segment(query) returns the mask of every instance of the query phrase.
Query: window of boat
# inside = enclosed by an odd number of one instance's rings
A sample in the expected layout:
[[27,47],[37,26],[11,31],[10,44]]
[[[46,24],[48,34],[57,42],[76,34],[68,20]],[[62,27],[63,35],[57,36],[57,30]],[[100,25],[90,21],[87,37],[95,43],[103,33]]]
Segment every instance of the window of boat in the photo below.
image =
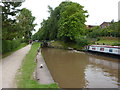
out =
[[100,51],[104,51],[104,48],[100,48]]
[[113,52],[113,49],[109,49],[109,52]]
[[95,50],[97,48],[92,48],[92,50]]

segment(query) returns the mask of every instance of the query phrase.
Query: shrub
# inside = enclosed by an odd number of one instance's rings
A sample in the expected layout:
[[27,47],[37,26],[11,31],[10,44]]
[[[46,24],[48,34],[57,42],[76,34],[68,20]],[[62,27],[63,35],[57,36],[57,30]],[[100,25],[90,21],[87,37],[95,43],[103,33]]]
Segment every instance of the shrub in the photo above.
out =
[[84,46],[89,44],[91,42],[87,39],[88,38],[80,37],[76,39],[76,43],[81,46]]
[[11,51],[19,46],[21,42],[21,40],[2,40],[2,54],[6,53],[7,52]]
[[24,43],[29,43],[29,39],[22,39],[21,42]]
[[2,40],[0,38],[0,54],[2,54]]

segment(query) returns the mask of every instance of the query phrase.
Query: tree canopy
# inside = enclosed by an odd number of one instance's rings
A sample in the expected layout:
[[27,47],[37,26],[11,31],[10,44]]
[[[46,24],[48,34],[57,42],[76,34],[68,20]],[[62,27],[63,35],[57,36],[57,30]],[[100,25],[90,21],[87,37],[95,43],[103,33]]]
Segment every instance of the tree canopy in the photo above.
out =
[[18,27],[17,28],[19,29],[19,33],[22,33],[20,35],[25,37],[27,39],[31,38],[32,34],[32,31],[36,29],[33,28],[37,25],[35,24],[34,23],[35,17],[33,16],[32,15],[31,11],[25,8],[23,8],[17,17],[17,25]]
[[[84,8],[84,7],[77,3],[76,3],[69,1],[66,1],[62,2],[59,6],[54,9],[51,8],[53,7],[48,6],[49,11],[50,15],[47,20],[43,20],[42,24],[41,22],[41,27],[38,32],[38,34],[36,34],[33,36],[35,40],[35,37],[37,37],[37,39],[49,40],[53,40],[56,39],[68,41],[71,40],[69,41],[74,41],[78,36],[83,34],[85,26],[85,18],[87,17],[86,13],[88,12],[82,9]],[[39,36],[36,36],[37,35]]]
[[20,7],[22,3],[20,2],[2,2],[2,7],[1,5],[2,9],[2,28],[3,26],[2,31],[2,39],[6,39],[11,40],[15,37],[17,32],[16,25],[16,17],[15,19],[16,14],[19,14],[17,13],[21,10],[16,8],[19,7]]
[[58,38],[63,38],[65,40],[72,40],[74,41],[78,36],[83,34],[85,27],[85,18],[88,16],[84,15],[88,12],[83,10],[83,6],[79,5],[81,4],[71,2],[67,1],[69,2],[62,2],[59,7],[61,7],[60,15],[60,19],[58,23],[59,23],[58,26],[59,27],[58,32]]
[[34,24],[35,17],[33,16],[32,15],[31,11],[25,8],[21,9],[17,9],[21,6],[22,2],[2,2],[2,6],[1,4],[2,10],[2,28],[3,26],[2,31],[2,39],[5,40],[11,40],[19,38],[23,38],[23,37],[27,39],[30,39],[32,34],[31,32],[33,31],[36,24]]
[[65,1],[61,2],[59,6],[57,6],[54,10],[52,7],[48,6],[48,11],[50,15],[48,18],[49,19],[43,20],[42,24],[41,22],[41,27],[40,27],[38,32],[34,35],[33,36],[33,40],[62,40],[66,42],[71,42],[80,43],[84,43],[82,42],[88,43],[88,42],[93,40],[94,41],[93,39],[97,40],[97,37],[120,37],[119,27],[120,21],[117,22],[111,21],[110,25],[104,28],[102,28],[99,26],[98,26],[91,28],[87,28],[87,25],[85,25],[86,19],[88,16],[88,14],[86,10],[83,9],[85,8],[81,5],[77,3],[69,1]]

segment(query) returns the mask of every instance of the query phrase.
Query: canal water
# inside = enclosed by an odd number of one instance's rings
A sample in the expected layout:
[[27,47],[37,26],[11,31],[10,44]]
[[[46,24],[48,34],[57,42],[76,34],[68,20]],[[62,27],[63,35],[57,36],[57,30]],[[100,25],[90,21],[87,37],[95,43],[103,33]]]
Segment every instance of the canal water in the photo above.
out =
[[66,50],[50,48],[44,48],[43,50],[42,48],[42,53],[49,70],[50,70],[51,75],[52,75],[54,80],[58,83],[61,88],[118,88],[118,87],[120,84],[119,80],[118,79],[119,74],[118,65],[120,64],[118,59],[111,58],[109,57],[101,56],[93,54],[81,52],[75,51]]

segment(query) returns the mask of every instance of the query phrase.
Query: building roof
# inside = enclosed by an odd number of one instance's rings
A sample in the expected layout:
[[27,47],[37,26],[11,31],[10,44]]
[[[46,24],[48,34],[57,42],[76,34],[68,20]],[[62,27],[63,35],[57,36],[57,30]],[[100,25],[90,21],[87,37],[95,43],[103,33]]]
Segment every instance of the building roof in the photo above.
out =
[[104,22],[99,26],[106,24],[110,24],[110,22]]

